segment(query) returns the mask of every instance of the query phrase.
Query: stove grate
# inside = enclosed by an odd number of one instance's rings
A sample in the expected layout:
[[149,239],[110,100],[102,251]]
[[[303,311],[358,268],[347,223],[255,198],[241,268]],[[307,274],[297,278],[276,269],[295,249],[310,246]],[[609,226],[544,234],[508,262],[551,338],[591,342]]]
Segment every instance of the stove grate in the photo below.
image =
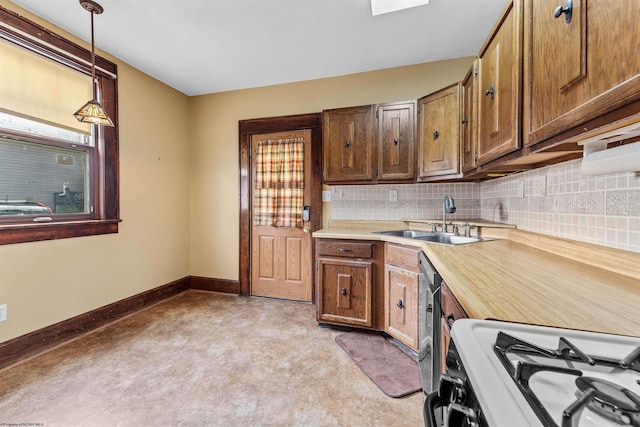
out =
[[[538,417],[545,427],[559,427],[529,386],[529,380],[536,372],[547,371],[556,372],[575,376],[581,378],[583,374],[580,370],[568,367],[548,365],[541,363],[518,361],[515,367],[508,357],[508,353],[523,355],[536,355],[557,360],[565,360],[569,364],[576,362],[581,362],[590,365],[600,365],[633,370],[640,373],[640,346],[635,349],[623,359],[614,359],[586,354],[566,338],[560,336],[557,350],[545,348],[512,336],[500,331],[494,346],[494,351]],[[592,407],[591,402],[600,398],[599,391],[591,387],[586,387],[578,396],[577,400],[563,411],[562,427],[577,427],[580,416],[585,407]],[[635,427],[640,427],[636,412],[623,419],[625,424]]]

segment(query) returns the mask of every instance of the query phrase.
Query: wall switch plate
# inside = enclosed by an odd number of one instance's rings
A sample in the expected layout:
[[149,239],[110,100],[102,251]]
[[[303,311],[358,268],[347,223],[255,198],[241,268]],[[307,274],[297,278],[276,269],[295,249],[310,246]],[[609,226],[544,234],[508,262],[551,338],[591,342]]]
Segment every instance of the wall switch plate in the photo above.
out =
[[7,304],[4,304],[0,305],[0,322],[3,322],[7,320]]
[[397,202],[398,200],[398,192],[396,189],[392,189],[390,190],[389,191],[389,202]]
[[331,200],[331,190],[325,190],[323,191],[322,192],[322,201],[325,202],[330,202]]
[[516,197],[523,198],[524,196],[525,190],[525,185],[524,180],[520,180],[516,182]]
[[541,175],[543,176],[534,177],[532,181],[532,194],[530,194],[534,197],[542,197],[546,195],[546,175]]

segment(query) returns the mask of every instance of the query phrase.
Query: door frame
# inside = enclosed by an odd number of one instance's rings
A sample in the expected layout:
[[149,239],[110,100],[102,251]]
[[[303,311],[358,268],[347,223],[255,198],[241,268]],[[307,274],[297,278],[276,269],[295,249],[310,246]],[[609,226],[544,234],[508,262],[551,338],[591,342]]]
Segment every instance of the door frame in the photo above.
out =
[[[251,210],[252,190],[251,179],[252,175],[251,162],[249,155],[251,150],[251,135],[258,134],[292,131],[310,129],[312,137],[311,148],[311,160],[312,186],[311,190],[312,206],[317,207],[311,210],[310,219],[311,233],[321,227],[322,217],[322,113],[305,114],[244,120],[239,120],[239,172],[240,194],[239,201],[240,207],[239,230],[239,295],[244,296],[250,296],[251,243]],[[315,267],[313,263],[315,256],[315,245],[312,245],[312,277],[312,299],[315,303]]]

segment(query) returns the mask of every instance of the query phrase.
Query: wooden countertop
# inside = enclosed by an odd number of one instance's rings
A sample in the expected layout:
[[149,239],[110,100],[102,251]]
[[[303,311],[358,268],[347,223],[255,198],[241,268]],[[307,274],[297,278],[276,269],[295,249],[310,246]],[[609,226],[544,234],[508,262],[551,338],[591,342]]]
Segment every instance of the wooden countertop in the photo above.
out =
[[359,228],[332,227],[314,232],[313,237],[331,238],[381,240],[421,247],[471,318],[487,318],[526,323],[635,336],[640,336],[640,254],[544,236],[516,230],[508,231],[513,237],[455,246],[443,245],[371,233],[375,231],[402,229],[402,224],[366,224]]

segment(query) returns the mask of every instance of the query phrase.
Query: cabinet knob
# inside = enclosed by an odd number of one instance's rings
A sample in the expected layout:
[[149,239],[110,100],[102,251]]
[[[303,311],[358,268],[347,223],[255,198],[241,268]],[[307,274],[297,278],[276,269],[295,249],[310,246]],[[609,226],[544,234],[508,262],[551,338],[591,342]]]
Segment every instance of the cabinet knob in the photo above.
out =
[[561,5],[556,8],[554,14],[554,18],[558,18],[563,14],[565,14],[565,21],[567,24],[571,22],[572,16],[572,0],[566,0],[566,2],[564,8]]
[[399,300],[397,304],[396,304],[398,308],[402,309],[404,307],[403,302],[402,300]]
[[347,293],[346,288],[342,288],[341,291],[341,295],[346,296]]
[[493,85],[492,84],[491,88],[486,90],[485,92],[485,96],[486,96],[490,95],[492,100],[494,99],[495,90]]
[[394,138],[394,145],[398,145],[399,141],[398,142],[398,138]]
[[350,141],[346,140],[348,141],[345,141],[345,147],[348,148],[350,147]]
[[464,118],[461,123],[464,125],[467,125],[468,123],[468,119],[466,118]]
[[453,324],[455,320],[455,317],[453,313],[450,313],[446,318],[447,324],[450,326],[448,327],[452,327]]
[[434,139],[438,139],[439,137],[439,132],[436,130],[433,134]]

